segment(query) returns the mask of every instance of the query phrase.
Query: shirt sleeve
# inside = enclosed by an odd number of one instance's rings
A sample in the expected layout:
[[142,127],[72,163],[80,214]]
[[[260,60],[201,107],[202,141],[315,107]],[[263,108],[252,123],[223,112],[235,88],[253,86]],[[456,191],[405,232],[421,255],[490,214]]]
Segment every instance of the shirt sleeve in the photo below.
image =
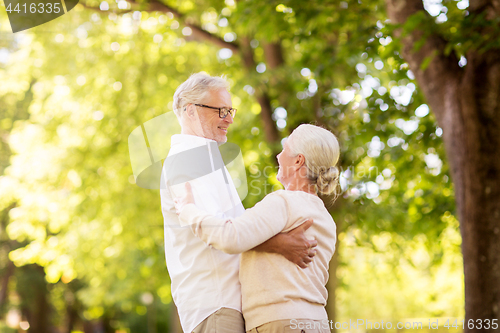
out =
[[240,216],[236,218],[228,218],[224,219],[215,217],[191,204],[184,206],[179,217],[181,226],[189,226],[197,237],[217,249],[230,254],[235,254],[247,251],[264,242],[280,232],[285,228],[288,218],[288,212],[285,199],[279,195],[275,194],[270,194],[252,208],[247,210]]
[[[205,177],[201,179],[195,179],[190,181],[194,199],[197,205],[200,209],[220,218],[225,217],[218,189],[213,183],[212,179],[214,175],[209,176],[211,177]],[[174,199],[186,196],[185,183],[176,185],[172,186],[169,188]]]
[[224,168],[214,169],[209,157],[210,151],[209,146],[201,146],[175,153],[168,157],[164,162],[163,171],[164,184],[171,197],[169,210],[175,212],[174,204],[172,200],[186,195],[185,186],[186,181],[190,183],[197,206],[213,215],[221,218],[226,217],[225,212],[231,212],[231,203],[236,200],[231,201],[228,194],[229,190],[224,180]]

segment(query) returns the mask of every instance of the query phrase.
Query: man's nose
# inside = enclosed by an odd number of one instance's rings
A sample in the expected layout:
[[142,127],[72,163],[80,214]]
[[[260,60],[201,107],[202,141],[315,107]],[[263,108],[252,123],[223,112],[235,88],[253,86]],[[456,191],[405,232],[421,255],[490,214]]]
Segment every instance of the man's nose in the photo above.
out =
[[223,118],[225,122],[229,122],[227,123],[231,124],[233,123],[233,118],[230,113],[228,113],[225,118]]

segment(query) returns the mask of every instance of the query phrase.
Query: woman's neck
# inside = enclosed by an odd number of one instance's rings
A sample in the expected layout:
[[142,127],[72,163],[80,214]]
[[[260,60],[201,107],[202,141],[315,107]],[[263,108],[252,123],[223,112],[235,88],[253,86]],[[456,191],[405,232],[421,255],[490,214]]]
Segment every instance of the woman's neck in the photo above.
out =
[[316,192],[314,184],[312,184],[309,180],[302,178],[300,179],[294,179],[289,182],[285,185],[285,189],[291,191],[302,191],[313,195],[317,195]]

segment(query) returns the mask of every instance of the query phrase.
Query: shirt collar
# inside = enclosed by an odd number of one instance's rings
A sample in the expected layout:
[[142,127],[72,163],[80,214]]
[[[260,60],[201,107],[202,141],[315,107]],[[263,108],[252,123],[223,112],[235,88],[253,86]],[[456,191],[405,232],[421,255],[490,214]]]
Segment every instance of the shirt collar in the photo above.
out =
[[214,140],[198,136],[185,134],[176,134],[171,137],[171,146],[177,145],[181,145],[188,148],[193,147],[205,145],[212,143],[216,143],[216,141]]

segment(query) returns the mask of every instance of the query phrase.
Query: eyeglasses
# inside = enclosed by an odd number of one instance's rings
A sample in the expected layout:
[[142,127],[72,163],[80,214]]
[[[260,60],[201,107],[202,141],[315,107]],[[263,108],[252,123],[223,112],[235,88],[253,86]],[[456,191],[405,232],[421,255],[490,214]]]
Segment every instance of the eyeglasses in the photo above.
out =
[[197,106],[213,109],[219,111],[219,117],[223,119],[226,118],[229,113],[233,119],[234,118],[236,113],[237,109],[224,107],[219,108],[205,105],[201,104],[193,104]]

